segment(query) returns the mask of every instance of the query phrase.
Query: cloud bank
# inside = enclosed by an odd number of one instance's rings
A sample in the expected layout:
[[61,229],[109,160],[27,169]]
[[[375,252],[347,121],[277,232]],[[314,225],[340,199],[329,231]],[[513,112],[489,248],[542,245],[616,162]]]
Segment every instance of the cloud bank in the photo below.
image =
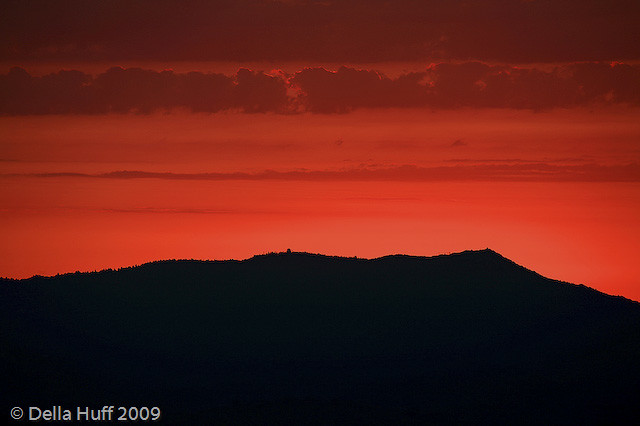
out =
[[196,72],[182,73],[115,67],[95,76],[75,70],[65,70],[39,77],[31,76],[24,68],[15,67],[0,77],[0,115],[58,114],[146,113],[184,109],[196,112],[214,112],[233,110],[251,113],[342,113],[361,108],[508,108],[536,110],[585,106],[622,104],[640,107],[640,66],[621,63],[585,62],[562,65],[549,70],[501,65],[490,65],[480,62],[432,64],[419,72],[411,72],[392,78],[374,70],[353,68],[344,66],[335,71],[318,68],[306,68],[290,75],[277,71],[270,73],[240,68],[235,75]]
[[92,61],[142,60],[289,61],[364,62],[469,59],[519,63],[640,59],[640,18],[640,3],[634,0],[346,0],[64,0],[4,0],[0,9],[0,60],[69,60]]

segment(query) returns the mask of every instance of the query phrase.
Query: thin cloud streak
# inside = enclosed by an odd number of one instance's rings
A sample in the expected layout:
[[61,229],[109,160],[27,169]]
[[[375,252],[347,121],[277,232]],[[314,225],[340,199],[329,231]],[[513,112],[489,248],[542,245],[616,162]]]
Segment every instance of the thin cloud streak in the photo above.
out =
[[134,171],[118,171],[96,174],[66,172],[60,173],[12,174],[0,175],[4,178],[34,177],[43,178],[117,179],[121,180],[136,179],[187,180],[200,181],[204,180],[219,181],[246,180],[258,181],[262,180],[287,181],[519,181],[562,182],[640,182],[640,164],[634,163],[613,166],[593,164],[571,165],[559,165],[540,163],[500,164],[484,164],[456,166],[422,167],[414,165],[402,165],[389,167],[336,170],[306,170],[284,171],[267,170],[254,173],[243,172],[223,173],[218,172],[204,173],[185,173]]

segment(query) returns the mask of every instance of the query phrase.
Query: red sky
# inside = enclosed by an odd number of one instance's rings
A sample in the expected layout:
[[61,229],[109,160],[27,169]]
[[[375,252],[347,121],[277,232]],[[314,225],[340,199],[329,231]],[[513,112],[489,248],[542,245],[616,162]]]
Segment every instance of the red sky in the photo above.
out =
[[347,62],[420,61],[437,59],[478,60],[509,62],[553,62],[638,59],[640,5],[634,0],[366,0],[113,0],[107,2],[96,0],[8,0],[3,2],[0,29],[0,55],[9,60],[182,60],[283,61],[290,60]]
[[282,1],[214,2],[134,1],[6,2],[0,7],[0,217],[0,275],[15,277],[126,266],[163,258],[237,258],[286,249],[365,257],[397,253],[424,255],[489,247],[541,274],[640,300],[640,280],[636,264],[640,251],[640,47],[638,2],[627,1],[367,1]]

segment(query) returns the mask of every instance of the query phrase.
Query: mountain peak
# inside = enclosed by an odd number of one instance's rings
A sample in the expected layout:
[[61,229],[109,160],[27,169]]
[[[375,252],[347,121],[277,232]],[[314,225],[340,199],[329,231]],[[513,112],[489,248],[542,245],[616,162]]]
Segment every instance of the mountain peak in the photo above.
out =
[[[576,412],[597,423],[638,424],[640,333],[640,305],[581,287],[548,279],[517,265],[489,248],[431,257],[398,255],[363,260],[291,251],[267,254],[240,261],[163,261],[115,271],[64,275],[0,283],[0,322],[3,326],[0,368],[5,365],[0,405],[9,407],[21,400],[74,401],[96,406],[108,400],[147,400],[159,405],[173,424],[246,423],[249,410],[260,410],[253,423],[283,423],[294,418],[322,419],[322,423],[415,423],[522,423],[533,418],[539,423],[577,423]],[[51,377],[56,370],[77,373]],[[484,419],[473,417],[487,406]]]
[[490,248],[483,248],[485,249],[467,250],[456,253],[451,253],[454,254],[466,254],[479,255],[497,257],[505,259],[507,259],[507,258],[501,255],[501,254]]

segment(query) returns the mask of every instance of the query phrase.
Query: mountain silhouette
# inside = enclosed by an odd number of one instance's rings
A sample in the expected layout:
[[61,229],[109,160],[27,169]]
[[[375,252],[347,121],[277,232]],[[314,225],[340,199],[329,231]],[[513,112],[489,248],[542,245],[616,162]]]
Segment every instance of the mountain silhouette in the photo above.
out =
[[396,255],[369,260],[292,252],[259,255],[243,261],[160,261],[123,269],[16,280],[4,279],[0,282],[0,356],[2,379],[0,402],[6,414],[12,406],[66,407],[111,405],[161,407],[165,424],[398,424],[481,424],[639,424],[640,410],[640,303],[608,295],[587,287],[551,280],[521,266],[488,249],[431,257]]

